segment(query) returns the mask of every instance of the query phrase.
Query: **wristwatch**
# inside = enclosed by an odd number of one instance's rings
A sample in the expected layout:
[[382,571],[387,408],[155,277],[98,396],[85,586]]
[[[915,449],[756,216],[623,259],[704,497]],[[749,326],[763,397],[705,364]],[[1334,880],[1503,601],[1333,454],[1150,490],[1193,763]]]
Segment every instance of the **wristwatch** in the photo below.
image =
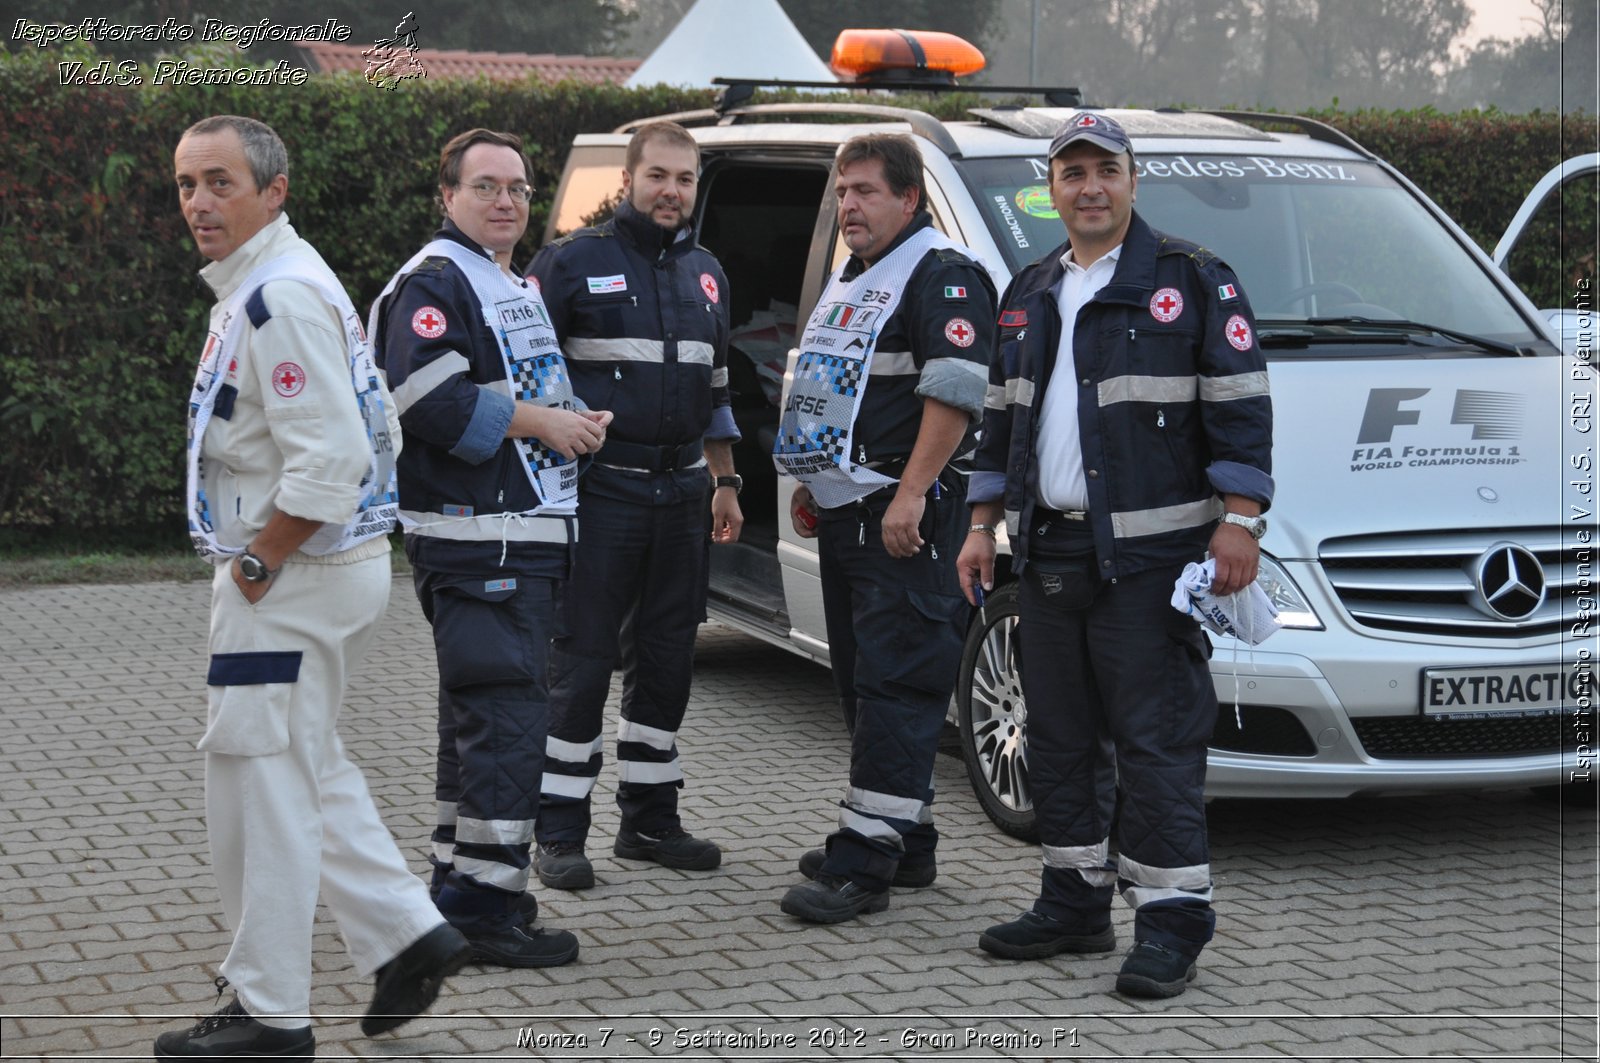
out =
[[743,482],[742,476],[735,474],[736,475],[718,476],[715,477],[714,488],[730,487],[734,489],[737,495],[742,492]]
[[251,552],[245,551],[239,558],[240,573],[244,580],[255,583],[265,583],[275,574],[275,570],[270,569],[263,560]]
[[1249,532],[1253,538],[1259,541],[1267,533],[1268,525],[1266,518],[1259,516],[1246,516],[1241,514],[1229,512],[1222,517],[1222,523],[1240,526]]

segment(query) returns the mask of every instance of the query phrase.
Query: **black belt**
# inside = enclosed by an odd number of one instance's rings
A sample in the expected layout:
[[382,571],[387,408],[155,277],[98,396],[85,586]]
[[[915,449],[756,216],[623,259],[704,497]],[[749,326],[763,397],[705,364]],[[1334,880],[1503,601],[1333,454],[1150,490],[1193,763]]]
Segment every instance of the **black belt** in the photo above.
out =
[[1039,525],[1069,521],[1086,522],[1089,514],[1084,510],[1061,511],[1049,509],[1041,506],[1036,506],[1033,512],[1034,524]]
[[699,438],[688,443],[675,446],[653,446],[617,440],[608,440],[597,455],[596,460],[607,465],[653,472],[671,471],[691,467],[698,463],[703,456],[703,444]]

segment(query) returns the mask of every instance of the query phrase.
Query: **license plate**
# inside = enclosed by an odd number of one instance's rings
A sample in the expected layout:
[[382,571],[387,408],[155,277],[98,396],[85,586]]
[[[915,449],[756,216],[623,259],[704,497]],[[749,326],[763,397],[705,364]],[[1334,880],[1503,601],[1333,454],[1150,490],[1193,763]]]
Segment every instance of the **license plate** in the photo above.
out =
[[1563,664],[1546,664],[1521,667],[1432,669],[1422,671],[1421,708],[1423,715],[1443,719],[1467,719],[1497,717],[1537,717],[1595,705],[1596,687],[1593,663],[1588,661]]

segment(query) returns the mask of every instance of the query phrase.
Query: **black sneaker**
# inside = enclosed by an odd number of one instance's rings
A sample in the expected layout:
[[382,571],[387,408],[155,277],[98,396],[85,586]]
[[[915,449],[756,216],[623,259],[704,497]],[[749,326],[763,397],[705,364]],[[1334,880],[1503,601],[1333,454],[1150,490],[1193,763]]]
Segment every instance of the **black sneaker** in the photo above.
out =
[[579,950],[578,940],[571,932],[543,929],[532,929],[524,925],[489,934],[468,934],[467,939],[471,944],[475,961],[513,968],[530,968],[560,966],[570,962],[577,957]]
[[434,1002],[445,979],[460,969],[472,955],[466,937],[446,922],[427,932],[377,971],[375,991],[368,1011],[361,1021],[362,1032],[370,1037],[395,1029],[426,1011]]
[[[231,1057],[266,1057],[292,1059],[310,1063],[314,1060],[315,1040],[309,1025],[293,1029],[283,1029],[265,1025],[252,1018],[236,997],[232,1002],[187,1030],[161,1033],[154,1044],[154,1057],[159,1060],[207,1060]],[[228,982],[220,977],[217,981],[219,995]]]
[[781,900],[780,907],[786,913],[814,923],[830,924],[843,922],[862,914],[881,912],[889,907],[889,894],[887,890],[871,891],[863,888],[849,879],[823,873],[819,878],[792,887]]
[[1063,953],[1102,953],[1115,949],[1115,933],[1109,923],[1101,929],[1087,932],[1031,910],[1024,913],[1016,920],[991,927],[980,935],[978,946],[990,954],[1016,960],[1045,958]]
[[1118,975],[1115,987],[1117,992],[1130,996],[1148,998],[1171,998],[1183,993],[1196,974],[1195,961],[1155,942],[1138,941],[1126,956]]
[[581,842],[557,842],[537,845],[532,864],[539,879],[546,887],[568,891],[592,888],[595,883],[593,866],[587,858]]
[[[921,888],[929,886],[936,880],[937,870],[935,858],[931,855],[924,859],[914,860],[902,859],[897,866],[890,885],[902,888]],[[799,862],[799,870],[808,879],[816,879],[824,864],[826,857],[826,850],[818,848],[803,854]]]
[[720,866],[721,850],[717,845],[709,841],[697,838],[681,828],[667,829],[654,836],[624,828],[619,830],[613,849],[616,856],[628,859],[652,861],[669,868],[689,870],[710,870]]

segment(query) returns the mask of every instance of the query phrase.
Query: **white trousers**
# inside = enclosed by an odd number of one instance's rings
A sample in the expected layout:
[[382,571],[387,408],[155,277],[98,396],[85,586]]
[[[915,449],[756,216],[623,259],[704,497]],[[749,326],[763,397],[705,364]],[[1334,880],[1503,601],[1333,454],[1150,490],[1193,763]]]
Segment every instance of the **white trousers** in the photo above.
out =
[[[221,969],[252,1016],[270,1026],[303,1027],[309,1014],[313,920],[319,892],[336,921],[356,969],[367,977],[442,921],[422,881],[412,873],[372,802],[361,772],[347,757],[335,727],[348,674],[369,647],[388,601],[391,579],[387,554],[349,564],[285,564],[262,601],[252,607],[234,585],[228,565],[219,566],[213,582],[209,724],[200,746],[206,755],[206,809],[212,861],[233,943]],[[282,681],[298,652],[298,676]]]

